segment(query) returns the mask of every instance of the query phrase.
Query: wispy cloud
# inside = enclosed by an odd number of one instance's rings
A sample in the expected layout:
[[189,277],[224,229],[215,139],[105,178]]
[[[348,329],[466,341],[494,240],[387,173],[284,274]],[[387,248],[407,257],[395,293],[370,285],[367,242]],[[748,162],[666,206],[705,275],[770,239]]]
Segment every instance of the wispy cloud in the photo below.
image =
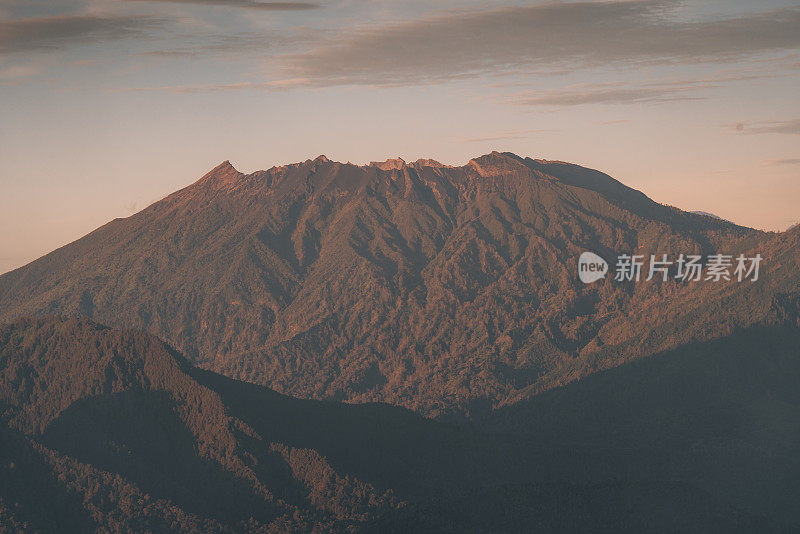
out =
[[261,2],[254,0],[125,0],[131,2],[175,3],[182,4],[190,4],[241,8],[271,11],[295,11],[321,8],[319,4],[307,2]]
[[550,132],[554,130],[542,129],[527,129],[525,130],[507,130],[480,137],[463,138],[459,140],[462,142],[471,143],[501,141],[530,138],[532,134]]
[[507,98],[506,102],[518,105],[533,106],[571,106],[589,104],[627,104],[647,102],[661,102],[685,100],[695,100],[703,98],[692,94],[699,88],[697,84],[688,83],[684,84],[638,84],[604,83],[602,84],[578,84],[561,89],[557,89],[539,92],[531,92],[523,93]]
[[[620,2],[586,2],[552,3],[521,7],[507,7],[481,11],[457,11],[408,21],[345,31],[305,52],[284,56],[283,71],[290,77],[308,79],[318,85],[360,84],[389,85],[444,81],[485,74],[498,74],[586,66],[596,67],[622,64],[720,61],[747,57],[768,51],[800,48],[800,9],[787,9],[756,13],[741,17],[690,23],[671,16],[669,9],[676,2],[635,0]],[[608,94],[607,99],[631,99],[638,95]]]
[[618,104],[653,103],[705,99],[699,92],[720,87],[728,83],[765,78],[765,74],[744,72],[728,72],[713,74],[695,79],[663,80],[631,82],[620,81],[616,82],[574,84],[566,87],[541,91],[526,91],[502,98],[505,103],[529,106],[572,106],[588,104]]
[[558,3],[520,7],[507,7],[478,12],[462,11],[359,30],[350,30],[306,52],[285,57],[285,69],[296,77],[309,78],[322,85],[351,84],[375,85],[442,81],[485,73],[505,73],[545,68],[560,69],[566,66],[593,66],[637,62],[696,62],[732,59],[777,49],[794,49],[800,47],[800,9],[788,9],[757,13],[745,17],[695,22],[676,20],[667,10],[674,2],[627,1]]
[[27,79],[40,73],[42,68],[38,65],[30,64],[11,64],[6,66],[0,65],[0,84],[6,84],[15,83],[21,80]]
[[151,17],[76,15],[62,15],[64,16],[12,19],[0,20],[0,54],[40,50],[59,49],[69,45],[94,43],[125,38],[138,35],[161,24],[163,20]]
[[631,122],[631,119],[613,119],[615,120],[595,121],[594,124],[603,126],[606,125],[611,125],[618,124],[627,123]]
[[193,59],[201,59],[211,57],[257,53],[274,52],[288,49],[293,46],[302,45],[309,36],[310,31],[304,28],[294,28],[290,30],[274,31],[241,31],[233,34],[221,35],[210,33],[194,33],[177,38],[177,44],[153,50],[148,50],[134,54],[137,56],[172,59],[176,58]]
[[120,92],[137,92],[164,91],[176,94],[190,94],[220,92],[250,90],[279,90],[293,88],[299,86],[307,85],[307,80],[302,80],[288,79],[286,80],[281,80],[262,82],[241,82],[222,84],[207,84],[168,86],[154,87],[131,87],[123,88]]
[[135,54],[137,56],[164,58],[201,58],[235,53],[239,54],[254,51],[265,51],[274,45],[274,40],[262,34],[238,34],[222,36],[208,35],[185,40],[181,46],[146,51]]
[[800,119],[793,119],[784,121],[765,121],[750,123],[740,122],[733,125],[736,131],[745,134],[783,134],[800,135]]
[[781,166],[800,165],[800,158],[787,158],[783,159],[770,160],[765,162],[764,161],[764,165],[769,166]]

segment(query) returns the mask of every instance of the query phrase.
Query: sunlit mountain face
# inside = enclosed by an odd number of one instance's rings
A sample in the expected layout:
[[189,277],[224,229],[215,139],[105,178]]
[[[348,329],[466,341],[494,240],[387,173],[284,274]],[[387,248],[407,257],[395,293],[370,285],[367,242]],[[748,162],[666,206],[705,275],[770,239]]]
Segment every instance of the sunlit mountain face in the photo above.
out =
[[[600,172],[571,164],[523,158],[507,153],[492,153],[455,168],[424,159],[414,163],[393,160],[359,167],[321,158],[244,175],[225,162],[194,183],[126,219],[119,219],[21,269],[0,277],[2,318],[41,313],[83,316],[114,327],[140,329],[163,338],[199,366],[299,397],[356,402],[381,401],[404,406],[429,416],[469,417],[632,360],[695,341],[708,341],[779,316],[783,300],[795,297],[797,285],[797,233],[769,234],[662,205]],[[611,275],[591,285],[579,282],[577,259],[587,249],[613,261],[621,254],[663,257],[757,254],[764,257],[760,279],[685,281],[676,276],[677,265],[648,281],[647,265],[641,281],[618,281]]]
[[[799,527],[796,447],[800,444],[796,379],[800,370],[800,232],[768,233],[660,204],[604,174],[581,166],[494,152],[455,168],[429,160],[391,160],[359,166],[319,158],[244,175],[226,161],[193,184],[127,218],[118,220],[0,279],[0,398],[1,434],[0,525],[25,531],[86,530],[400,532],[652,530],[784,531]],[[581,274],[586,257],[600,270],[590,279]],[[689,275],[688,258],[697,258],[698,276]]]
[[549,533],[800,532],[800,202],[800,100],[800,6],[796,0],[419,1],[307,0],[0,0],[0,533]]

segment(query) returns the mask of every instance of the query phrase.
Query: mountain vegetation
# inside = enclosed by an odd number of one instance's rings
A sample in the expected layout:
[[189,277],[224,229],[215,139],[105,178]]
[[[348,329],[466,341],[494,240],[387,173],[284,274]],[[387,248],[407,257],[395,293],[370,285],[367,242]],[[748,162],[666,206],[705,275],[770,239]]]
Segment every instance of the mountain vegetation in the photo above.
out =
[[[397,159],[361,167],[320,158],[245,175],[225,162],[194,184],[125,219],[117,219],[85,237],[0,278],[0,320],[43,314],[83,316],[116,328],[144,330],[165,340],[199,366],[299,397],[354,402],[389,402],[435,417],[471,417],[628,361],[692,342],[712,339],[775,318],[778,303],[798,292],[798,233],[769,234],[661,205],[599,172],[570,164],[492,153],[455,168],[424,159],[410,164]],[[765,257],[758,282],[678,282],[618,283],[608,278],[591,285],[581,285],[576,276],[577,256],[588,249],[612,261],[618,254],[760,254]]]
[[787,532],[800,527],[797,447],[800,443],[800,398],[794,385],[800,369],[800,329],[791,325],[751,329],[724,340],[695,344],[618,367],[492,413],[469,425],[429,420],[400,407],[297,399],[194,367],[166,344],[142,332],[114,330],[83,319],[22,319],[0,328],[0,526],[12,530],[51,532],[77,531],[342,532],[526,532],[533,530]]
[[[456,168],[428,160],[390,160],[359,167],[322,158],[244,175],[225,162],[194,183],[126,219],[118,219],[0,279],[0,531],[41,532],[795,532],[800,531],[800,389],[800,227],[771,234],[657,203],[604,174],[581,166],[494,152]],[[606,277],[588,285],[578,279],[578,257],[590,250],[614,265],[624,255],[761,256],[759,275],[740,280],[681,280],[672,264],[667,277],[633,282]]]

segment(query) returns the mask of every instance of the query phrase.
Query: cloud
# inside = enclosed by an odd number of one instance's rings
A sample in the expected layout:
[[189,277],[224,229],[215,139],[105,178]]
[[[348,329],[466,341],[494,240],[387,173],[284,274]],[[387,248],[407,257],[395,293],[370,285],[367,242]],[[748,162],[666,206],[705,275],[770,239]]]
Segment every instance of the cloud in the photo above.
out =
[[0,81],[9,80],[16,80],[25,79],[37,75],[41,72],[41,66],[30,64],[11,64],[13,65],[4,66],[0,65]]
[[604,84],[579,84],[565,88],[539,92],[529,92],[509,97],[506,102],[519,105],[534,106],[571,106],[589,104],[629,104],[647,102],[660,102],[690,100],[697,100],[702,98],[688,93],[698,90],[698,85],[689,83],[681,85],[649,85],[608,83]]
[[800,158],[787,158],[785,159],[781,159],[766,161],[764,164],[768,166],[783,166],[796,165],[800,165]]
[[770,133],[777,134],[783,134],[800,135],[800,119],[794,119],[785,121],[765,121],[747,124],[742,122],[736,123],[734,127],[739,132],[745,134],[766,134]]
[[290,79],[286,80],[281,80],[262,82],[242,82],[222,84],[187,85],[154,87],[130,87],[122,89],[122,92],[135,92],[164,91],[176,94],[190,94],[220,92],[231,91],[254,90],[281,90],[301,86],[308,85],[307,80],[301,80]]
[[210,35],[192,39],[180,46],[158,50],[153,50],[137,53],[136,56],[141,56],[163,58],[201,58],[218,55],[246,53],[252,51],[264,51],[274,45],[274,40],[268,38],[262,34],[239,34],[235,35],[216,36]]
[[112,16],[107,17],[88,15],[64,15],[62,16],[0,20],[0,54],[41,50],[59,49],[68,45],[96,43],[103,41],[116,40],[138,35],[149,29],[161,24],[162,20],[150,17]]
[[306,33],[302,30],[294,29],[290,31],[276,31],[240,32],[233,34],[221,35],[206,33],[197,33],[181,38],[179,45],[161,49],[144,51],[134,55],[139,56],[171,59],[176,58],[201,59],[209,57],[255,53],[263,53],[269,51],[284,50],[291,46],[301,44],[306,37]]
[[[743,17],[692,22],[677,19],[670,11],[675,2],[634,0],[619,2],[586,2],[552,3],[521,7],[505,7],[482,11],[456,11],[403,22],[349,29],[304,52],[283,56],[282,72],[288,77],[308,79],[315,85],[363,84],[386,85],[430,83],[489,74],[528,73],[540,70],[646,63],[684,63],[713,62],[743,58],[768,51],[800,48],[800,9],[791,8],[750,14]],[[637,96],[630,94],[617,97],[630,99]]]
[[592,124],[601,125],[611,125],[616,124],[627,123],[631,122],[631,119],[613,119],[615,120],[596,121]]
[[125,0],[131,2],[146,2],[169,3],[190,4],[241,8],[271,11],[293,11],[315,9],[322,7],[319,4],[306,2],[261,2],[254,0]]
[[720,87],[727,83],[758,79],[762,79],[769,75],[758,73],[750,73],[746,71],[730,72],[719,74],[712,74],[696,79],[630,82],[612,82],[589,84],[576,84],[562,88],[540,91],[528,91],[505,97],[504,102],[518,105],[535,106],[572,106],[588,104],[619,104],[654,103],[705,99],[695,93]]
[[474,143],[500,141],[530,138],[531,134],[538,133],[551,132],[554,130],[542,129],[530,129],[526,130],[508,130],[489,135],[490,136],[467,138],[460,139],[461,142],[470,143]]

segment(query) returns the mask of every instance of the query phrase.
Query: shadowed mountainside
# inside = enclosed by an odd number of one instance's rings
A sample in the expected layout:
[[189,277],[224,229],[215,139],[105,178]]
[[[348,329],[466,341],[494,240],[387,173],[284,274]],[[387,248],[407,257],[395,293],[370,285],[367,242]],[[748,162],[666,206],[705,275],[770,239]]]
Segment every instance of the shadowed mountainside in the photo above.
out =
[[[24,320],[0,328],[0,402],[7,440],[11,447],[11,474],[20,474],[22,487],[31,481],[13,451],[50,472],[49,481],[83,505],[65,516],[76,522],[88,518],[99,527],[115,530],[169,529],[178,524],[182,530],[247,530],[272,529],[309,530],[312,526],[336,532],[363,520],[370,507],[397,505],[391,493],[379,493],[363,482],[338,475],[316,451],[291,447],[262,438],[245,423],[230,416],[218,395],[191,378],[189,364],[163,343],[143,333],[115,331],[86,321]],[[36,522],[44,503],[32,498],[31,509],[21,509],[27,519]]]
[[[768,234],[661,205],[600,172],[567,163],[536,160],[495,152],[456,168],[425,159],[409,164],[397,159],[361,167],[320,158],[243,175],[226,162],[190,186],[125,219],[117,219],[77,241],[0,278],[0,320],[40,314],[81,315],[114,327],[145,330],[169,342],[199,366],[300,397],[360,402],[381,401],[408,407],[428,416],[477,415],[633,359],[690,343],[728,335],[740,328],[774,320],[777,302],[798,290],[798,233]],[[599,282],[585,287],[576,279],[576,258],[587,249],[611,259],[620,254],[760,253],[766,257],[757,283]]]
[[[490,414],[474,425],[455,425],[429,420],[402,408],[376,404],[353,405],[293,398],[193,367],[168,346],[149,335],[133,331],[118,331],[79,319],[21,319],[0,329],[0,526],[48,532],[65,530],[250,531],[500,532],[613,530],[628,531],[780,532],[800,528],[797,509],[800,467],[794,453],[800,445],[800,400],[795,385],[800,372],[800,332],[793,316],[776,326],[751,328],[720,340],[693,344],[614,368]],[[799,311],[796,300],[783,306],[787,313]]]

